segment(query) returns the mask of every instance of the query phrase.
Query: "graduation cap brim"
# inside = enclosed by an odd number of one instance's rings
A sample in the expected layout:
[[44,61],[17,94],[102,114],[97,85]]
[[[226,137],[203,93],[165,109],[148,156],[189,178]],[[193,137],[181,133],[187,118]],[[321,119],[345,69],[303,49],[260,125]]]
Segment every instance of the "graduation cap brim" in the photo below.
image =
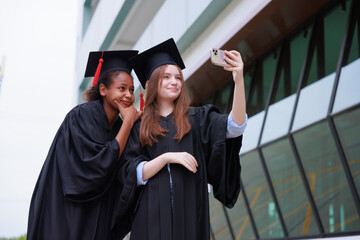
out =
[[137,76],[143,88],[145,88],[146,82],[150,77],[152,72],[159,66],[168,64],[177,65],[180,69],[184,69],[185,66],[177,47],[173,38],[167,40],[141,53],[136,56],[131,58],[130,61]]
[[90,77],[95,76],[95,74],[99,64],[99,60],[102,58],[103,60],[99,77],[99,79],[106,74],[110,72],[119,70],[124,71],[130,74],[132,70],[132,67],[128,59],[137,55],[138,51],[134,50],[119,50],[117,51],[102,51],[90,52],[89,55],[84,77]]

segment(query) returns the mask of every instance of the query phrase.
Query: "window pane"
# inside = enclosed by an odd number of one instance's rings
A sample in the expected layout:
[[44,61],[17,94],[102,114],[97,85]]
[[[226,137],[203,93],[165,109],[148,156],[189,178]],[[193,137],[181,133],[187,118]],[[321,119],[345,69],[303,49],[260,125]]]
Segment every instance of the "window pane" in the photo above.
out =
[[249,94],[250,84],[252,79],[254,75],[254,68],[255,64],[252,64],[250,67],[245,69],[244,74],[244,78],[245,94],[246,98],[247,98]]
[[233,90],[232,85],[233,82],[231,78],[231,81],[228,81],[224,86],[219,89],[216,96],[216,100],[215,105],[219,110],[222,113],[228,113],[231,111],[228,111],[227,107],[228,107],[231,94]]
[[296,92],[301,72],[302,67],[304,63],[305,56],[309,41],[310,35],[311,27],[306,28],[290,40],[288,44],[284,49],[283,57],[282,62],[282,67],[280,76],[279,83],[276,90],[276,94],[271,103],[277,102],[290,95]]
[[[359,22],[355,23],[355,28],[349,51],[349,58],[345,60],[344,64],[341,70],[339,84],[337,88],[336,97],[334,105],[333,112],[334,113],[338,112],[355,105],[360,102],[360,82],[355,76],[360,76],[360,56],[359,27]],[[357,2],[357,3],[359,7],[359,3]]]
[[218,200],[213,197],[213,193],[210,193],[209,196],[210,219],[210,221],[211,226],[215,239],[233,240],[232,239],[232,237],[230,231],[229,233],[229,228],[226,220],[222,205]]
[[276,63],[278,58],[279,51],[277,50],[268,55],[257,64],[254,77],[251,81],[254,81],[252,91],[250,92],[250,96],[249,100],[247,104],[247,112],[250,117],[263,110],[264,110],[271,85],[273,80],[276,67]]
[[236,204],[235,205],[232,209],[227,209],[228,214],[230,219],[232,228],[234,232],[235,238],[236,239],[255,239],[255,237],[249,216],[244,202],[244,197],[241,191],[240,194]]
[[346,0],[346,11],[342,9],[342,7],[340,3],[331,11],[324,17],[323,22],[323,26],[321,26],[316,30],[317,34],[316,41],[317,45],[312,59],[312,63],[308,81],[306,85],[309,85],[314,82],[334,72],[335,72],[338,59],[340,51],[340,47],[343,39],[348,14],[349,10],[349,6],[350,0]]
[[291,236],[314,234],[318,233],[318,229],[314,218],[312,209],[307,197],[297,165],[288,138],[284,138],[262,148],[263,153],[278,200],[290,237]]
[[360,118],[360,108],[354,109],[334,117],[334,121],[345,153],[352,175],[354,179],[355,185],[357,187],[358,195],[360,192],[360,133],[360,124],[359,126]]
[[344,36],[347,21],[350,10],[350,0],[346,0],[346,9],[343,9],[340,3],[335,9],[325,16],[324,21],[324,35],[325,57],[325,76],[326,76],[336,71],[336,66],[337,66],[340,49]]
[[214,104],[214,101],[216,100],[214,100],[216,96],[216,92],[214,92],[214,93],[210,95],[203,101],[198,105],[200,106],[208,104]]
[[333,138],[328,125],[327,121],[323,121],[294,134],[294,139],[308,179],[310,187],[324,227],[326,232],[334,232],[355,230],[360,228],[360,221],[350,191],[342,165],[339,158]]
[[241,156],[242,170],[243,168],[242,175],[243,183],[247,193],[249,203],[259,234],[261,238],[266,238],[283,237],[284,235],[275,206],[273,199],[271,197],[270,193],[261,164],[258,152],[257,151],[253,151],[248,153]]
[[360,58],[360,51],[359,32],[359,23],[358,21],[355,25],[355,27],[353,37],[351,43],[351,47],[350,49],[348,62],[345,63],[345,65],[346,65]]

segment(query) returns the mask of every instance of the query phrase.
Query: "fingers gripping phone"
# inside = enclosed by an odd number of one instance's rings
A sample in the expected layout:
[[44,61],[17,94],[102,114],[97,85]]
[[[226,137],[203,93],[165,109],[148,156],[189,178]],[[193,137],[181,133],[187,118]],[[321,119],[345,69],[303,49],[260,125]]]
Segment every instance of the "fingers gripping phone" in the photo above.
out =
[[211,62],[215,65],[224,67],[228,67],[230,66],[225,60],[226,55],[224,50],[218,49],[216,49],[212,48],[211,50],[210,48],[210,52]]

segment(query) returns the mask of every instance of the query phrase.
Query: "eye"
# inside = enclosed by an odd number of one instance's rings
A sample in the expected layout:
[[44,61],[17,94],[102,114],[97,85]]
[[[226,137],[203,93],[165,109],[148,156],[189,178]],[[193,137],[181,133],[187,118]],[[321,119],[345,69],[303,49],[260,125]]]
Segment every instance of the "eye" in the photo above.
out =
[[132,93],[134,93],[134,89],[130,89],[128,90]]

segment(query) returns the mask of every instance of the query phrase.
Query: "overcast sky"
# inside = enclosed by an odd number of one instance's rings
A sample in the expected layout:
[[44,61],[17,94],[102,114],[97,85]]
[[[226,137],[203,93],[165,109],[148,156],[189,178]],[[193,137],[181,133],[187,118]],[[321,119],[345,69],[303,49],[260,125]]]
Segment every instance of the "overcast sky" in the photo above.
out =
[[0,0],[0,65],[2,65],[2,59],[5,55],[4,75],[0,91],[0,237],[6,237],[19,236],[26,233],[29,205],[32,193],[37,179],[51,143],[58,128],[66,114],[76,103],[74,99],[75,87],[74,79],[75,73],[75,63],[78,22],[78,9],[83,0],[10,0]]

